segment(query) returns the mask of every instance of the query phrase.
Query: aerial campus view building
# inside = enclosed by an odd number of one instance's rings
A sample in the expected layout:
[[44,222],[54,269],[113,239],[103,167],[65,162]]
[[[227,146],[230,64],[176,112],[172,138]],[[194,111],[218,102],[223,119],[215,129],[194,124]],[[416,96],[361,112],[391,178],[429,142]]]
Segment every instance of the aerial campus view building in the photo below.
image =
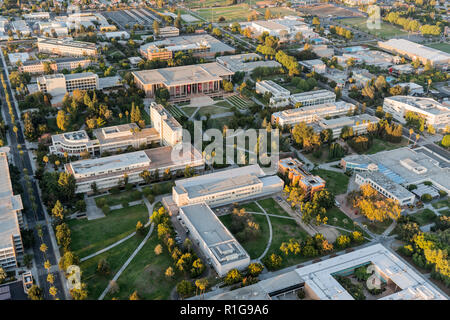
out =
[[377,271],[373,275],[379,279],[375,280],[384,291],[380,296],[374,297],[368,291],[366,299],[393,300],[448,300],[431,285],[428,280],[406,264],[381,244],[375,244],[370,246],[347,253],[283,273],[261,281],[256,284],[212,296],[208,299],[219,300],[282,300],[295,299],[296,293],[300,290],[305,291],[305,298],[311,300],[354,300],[353,296],[335,279],[340,276],[345,277],[353,274],[358,267],[371,266]]
[[23,226],[23,219],[21,210],[24,209],[20,195],[14,195],[9,170],[7,152],[0,151],[0,266],[5,270],[9,271],[13,270],[19,266],[19,260],[23,258],[24,249],[20,230]]
[[31,60],[23,62],[19,67],[20,72],[27,72],[33,74],[43,74],[45,71],[45,64],[48,63],[51,70],[55,72],[62,72],[65,68],[65,70],[70,71],[79,68],[85,68],[91,66],[91,60],[86,58],[80,57],[69,57],[65,58],[50,59],[38,60]]
[[99,89],[99,78],[97,74],[90,72],[83,72],[85,73],[66,74],[58,74],[44,75],[37,78],[37,83],[39,91],[50,94],[54,97],[59,96],[64,96],[67,92],[71,93],[75,90],[90,90]]
[[69,39],[61,39],[63,40],[48,38],[39,38],[37,43],[39,52],[53,54],[63,56],[97,56],[98,52],[96,44],[88,42],[76,41]]
[[223,79],[229,81],[234,72],[215,62],[211,63],[184,66],[150,70],[136,71],[132,72],[137,86],[144,91],[148,97],[154,97],[157,89],[164,88],[168,90],[172,100],[177,101],[190,101],[191,98],[197,95],[207,95],[211,97],[222,97],[224,93],[222,86]]

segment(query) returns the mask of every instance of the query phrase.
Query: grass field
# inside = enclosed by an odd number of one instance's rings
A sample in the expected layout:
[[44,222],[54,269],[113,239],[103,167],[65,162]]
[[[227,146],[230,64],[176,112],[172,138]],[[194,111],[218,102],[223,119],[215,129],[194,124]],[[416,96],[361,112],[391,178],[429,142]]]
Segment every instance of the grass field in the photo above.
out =
[[105,199],[107,204],[110,206],[121,204],[125,201],[129,202],[134,201],[132,198],[132,194],[137,191],[140,192],[137,190],[130,190],[128,191],[124,191],[117,194],[110,194],[100,197],[95,198],[95,201],[97,204],[100,199]]
[[374,154],[382,151],[391,150],[403,147],[408,145],[408,140],[405,138],[403,136],[401,142],[397,143],[394,143],[374,138],[372,146],[363,154]]
[[262,213],[261,209],[257,206],[255,202],[251,202],[246,204],[240,205],[240,208],[244,208],[247,212],[260,212]]
[[[261,215],[253,214],[253,219],[254,217],[255,222],[259,224],[261,232],[260,236],[257,239],[245,241],[240,241],[240,243],[244,248],[250,256],[251,260],[252,259],[258,258],[264,251],[267,245],[269,238],[269,228],[266,217],[265,215]],[[218,217],[228,230],[231,227],[232,215],[228,214],[229,215],[225,215]]]
[[82,258],[102,249],[123,238],[135,231],[136,223],[140,220],[144,225],[148,220],[148,211],[145,205],[134,206],[112,211],[106,215],[106,217],[94,220],[71,220],[68,222],[71,232],[72,243],[70,248],[81,258]]
[[429,224],[435,221],[437,216],[436,215],[432,210],[428,209],[425,209],[421,211],[413,214],[413,215],[410,216],[421,226]]
[[446,207],[450,207],[450,198],[448,197],[444,198],[444,199],[434,203],[431,205],[436,209],[440,209]]
[[266,211],[268,214],[272,214],[284,216],[291,216],[272,198],[268,198],[266,199],[265,199],[257,201]]
[[405,35],[408,33],[398,27],[388,23],[381,22],[381,29],[369,29],[367,26],[367,18],[347,18],[339,20],[341,23],[355,28],[367,33],[371,34],[385,38],[393,38],[397,36]]
[[427,44],[426,46],[443,51],[443,52],[450,53],[450,43],[435,43],[433,44]]
[[165,272],[168,267],[173,265],[173,261],[169,255],[165,246],[161,255],[156,255],[154,249],[159,242],[155,232],[153,234],[128,266],[121,275],[117,281],[119,288],[119,292],[114,294],[108,293],[105,298],[107,300],[114,298],[121,300],[128,300],[130,296],[136,289],[140,298],[144,300],[166,300],[170,299],[170,293],[177,283],[183,279],[183,275],[179,272],[176,272],[174,277],[168,279],[165,275]]
[[220,130],[222,130],[224,125],[226,125],[230,122],[233,117],[232,116],[228,117],[223,117],[209,120],[208,127],[211,128],[216,128]]
[[236,5],[220,7],[215,7],[211,10],[210,8],[196,9],[195,12],[199,15],[205,19],[209,21],[213,20],[213,22],[218,22],[218,19],[221,17],[225,18],[225,22],[246,21],[248,16],[252,11],[246,3]]
[[336,195],[346,193],[349,180],[349,177],[342,173],[331,171],[320,169],[316,169],[312,171],[313,174],[318,175],[326,181],[326,188],[330,191],[334,193]]
[[[131,238],[117,246],[99,255],[85,261],[80,264],[80,266],[82,273],[82,281],[86,283],[88,287],[88,300],[97,300],[100,295],[107,286],[109,282],[113,277],[114,275],[126,261],[139,244],[143,239],[141,236]],[[110,273],[107,275],[101,275],[96,272],[98,263],[101,259],[105,259],[109,265],[110,269]]]
[[224,113],[229,112],[231,111],[231,107],[229,104],[227,107],[220,105],[214,104],[216,105],[205,106],[200,108],[200,110],[196,113],[199,114],[201,116],[206,116],[206,114],[208,114],[212,115]]
[[193,115],[197,108],[195,107],[181,107],[182,112],[183,112],[189,117],[191,117]]
[[[289,15],[297,16],[300,14],[299,13],[292,9],[290,9],[283,7],[272,7],[274,8],[269,8],[272,18],[283,17]],[[266,11],[266,8],[258,8],[260,9],[256,9],[256,10],[264,16]]]
[[392,224],[392,220],[391,219],[387,219],[382,222],[372,222],[368,221],[365,223],[364,223],[370,231],[377,234],[381,234]]
[[[332,208],[327,211],[326,216],[328,217],[328,221],[327,224],[329,225],[341,227],[352,231],[358,231],[362,233],[366,237],[370,238],[370,236],[363,230],[357,225],[354,224],[351,218],[350,218],[343,212],[337,207],[333,206]],[[339,232],[344,233],[346,233],[342,230],[339,230]]]

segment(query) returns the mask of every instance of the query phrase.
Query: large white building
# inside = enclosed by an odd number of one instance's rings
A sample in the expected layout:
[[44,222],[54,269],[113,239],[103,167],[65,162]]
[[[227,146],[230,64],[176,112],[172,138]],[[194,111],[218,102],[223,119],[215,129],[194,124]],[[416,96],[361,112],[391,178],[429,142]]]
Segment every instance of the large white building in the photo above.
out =
[[245,269],[250,264],[250,256],[218,218],[208,205],[204,203],[182,206],[179,214],[190,232],[190,236],[193,241],[197,243],[199,247],[212,264],[218,275],[222,277],[230,270],[235,268],[241,270]]
[[59,37],[67,36],[69,31],[67,26],[65,22],[63,21],[46,21],[44,22],[39,22],[38,25],[40,33],[41,34],[45,36],[47,32],[50,36],[54,33]]
[[150,113],[151,123],[154,128],[159,132],[161,145],[162,144],[173,146],[182,141],[182,134],[183,128],[179,123],[162,105],[152,102],[150,106]]
[[384,99],[383,106],[383,110],[392,114],[393,118],[402,123],[406,123],[405,116],[407,112],[413,112],[425,118],[427,125],[431,125],[438,130],[443,129],[450,124],[450,108],[445,106],[431,98],[407,96],[392,96]]
[[189,144],[183,146],[184,153],[180,154],[177,148],[167,146],[128,153],[93,159],[81,160],[65,164],[65,171],[74,176],[76,183],[76,193],[87,193],[92,191],[94,181],[98,190],[107,189],[117,186],[123,181],[126,175],[128,178],[128,182],[133,184],[145,182],[139,174],[146,170],[153,174],[158,171],[158,176],[162,177],[163,173],[168,170],[173,174],[184,171],[187,165],[197,171],[203,170],[205,164],[202,154]]
[[84,153],[88,153],[93,156],[99,156],[105,152],[112,152],[123,151],[130,147],[137,149],[151,144],[160,140],[158,131],[154,128],[147,128],[141,129],[134,123],[126,124],[96,129],[92,132],[95,139],[90,139],[87,133],[83,130],[52,135],[52,145],[48,147],[51,154],[62,155],[66,153],[70,156],[80,156]]
[[91,64],[91,60],[86,58],[81,58],[83,57],[78,58],[74,57],[74,58],[68,57],[70,58],[62,58],[50,60],[51,59],[41,60],[30,60],[22,63],[19,69],[22,72],[27,72],[33,74],[43,74],[45,71],[44,64],[48,63],[51,69],[56,72],[61,72],[64,70],[70,71],[75,69],[79,67],[82,68],[88,68]]
[[0,152],[0,265],[4,270],[9,271],[14,270],[18,265],[18,261],[24,252],[20,230],[23,223],[23,220],[21,211],[23,208],[21,197],[20,195],[14,195],[10,177],[7,154],[6,152]]
[[[367,299],[388,300],[448,300],[447,296],[430,283],[428,279],[406,264],[394,253],[381,244],[375,244],[347,253],[339,254],[338,256],[282,273],[272,277],[262,280],[255,284],[230,291],[220,293],[209,298],[213,300],[273,300],[296,299],[297,290],[303,290],[306,299],[317,300],[354,300],[351,294],[337,281],[336,276],[351,276],[360,266],[373,266],[373,276],[379,279],[379,286],[384,289],[380,295],[367,297]],[[198,296],[191,299],[199,299]]]
[[90,90],[99,89],[99,80],[98,75],[91,72],[81,73],[69,74],[65,75],[63,74],[59,74],[45,75],[37,78],[37,83],[39,91],[44,93],[48,93],[55,97],[56,96],[64,95],[68,92],[71,93],[75,90]]
[[442,68],[447,69],[450,62],[450,54],[445,52],[416,43],[405,39],[391,39],[384,42],[379,41],[378,44],[379,47],[388,51],[405,56],[412,60],[418,59],[425,65],[428,61],[433,66]]
[[271,96],[269,101],[270,107],[283,107],[289,105],[290,101],[289,100],[290,95],[290,91],[284,88],[271,80],[266,80],[262,81],[256,82],[255,88],[256,92],[263,95],[270,92]]
[[311,91],[294,94],[291,95],[290,98],[291,103],[295,106],[298,102],[304,107],[319,105],[327,103],[334,103],[336,100],[336,95],[334,92],[327,90],[317,90],[315,91]]
[[349,117],[345,116],[333,119],[320,119],[317,124],[314,128],[318,131],[327,130],[332,130],[332,138],[335,139],[339,137],[344,127],[348,127],[352,128],[354,135],[359,135],[367,133],[368,128],[371,123],[374,124],[378,123],[379,118],[366,114],[359,115],[351,116]]
[[26,21],[22,20],[15,20],[10,23],[11,28],[13,32],[19,32],[24,36],[28,36],[31,34],[31,30]]
[[95,43],[76,41],[69,39],[38,38],[37,44],[39,52],[59,55],[64,56],[97,56],[97,47]]
[[356,106],[350,103],[339,101],[332,103],[328,103],[317,105],[305,107],[291,109],[278,112],[272,114],[272,123],[279,124],[280,126],[289,125],[293,125],[297,124],[301,122],[310,123],[315,122],[322,118],[327,117],[340,116],[345,115],[355,110]]
[[266,176],[263,170],[257,164],[253,165],[230,169],[191,178],[176,181],[176,185],[173,188],[172,197],[172,201],[179,207],[192,204],[205,203],[212,207],[219,206],[273,194],[282,191],[284,186],[284,181],[277,176]]

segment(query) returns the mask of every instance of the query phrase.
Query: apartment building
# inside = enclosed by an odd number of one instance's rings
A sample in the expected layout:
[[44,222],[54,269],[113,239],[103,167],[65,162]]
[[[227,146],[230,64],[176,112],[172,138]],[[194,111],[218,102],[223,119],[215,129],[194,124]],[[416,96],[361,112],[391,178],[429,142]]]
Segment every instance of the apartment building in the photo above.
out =
[[277,124],[281,126],[288,125],[294,125],[301,122],[310,123],[315,122],[322,118],[327,117],[340,116],[345,115],[355,110],[356,106],[350,103],[339,101],[334,103],[327,103],[313,106],[291,109],[278,112],[272,114],[272,123]]
[[189,144],[181,146],[184,152],[181,156],[176,149],[170,146],[166,146],[128,153],[119,154],[106,157],[76,161],[65,164],[65,171],[74,176],[76,184],[76,193],[91,193],[94,181],[98,190],[106,190],[119,185],[123,180],[126,175],[128,179],[128,182],[133,184],[145,182],[140,175],[145,169],[153,175],[157,171],[160,178],[167,171],[174,174],[184,171],[187,166],[194,169],[195,172],[199,172],[204,169],[204,160],[202,154]]
[[180,208],[180,217],[190,232],[189,235],[193,242],[197,243],[199,247],[212,264],[219,276],[225,276],[227,272],[233,269],[244,270],[250,263],[250,256],[230,232],[222,223],[216,215],[207,204],[203,203],[188,205]]
[[37,78],[37,83],[39,91],[51,94],[53,97],[63,95],[67,93],[72,93],[75,89],[82,90],[90,90],[99,89],[99,80],[98,75],[91,72],[84,72],[86,73],[66,74],[68,75],[60,74],[45,75]]
[[450,124],[450,108],[445,106],[431,98],[407,96],[392,96],[394,97],[385,98],[383,104],[383,110],[392,114],[393,118],[402,123],[406,123],[405,116],[407,112],[414,112],[425,119],[427,125],[431,125],[438,130],[443,130],[446,126]]
[[292,185],[296,185],[302,188],[309,199],[315,192],[320,191],[324,189],[326,184],[325,180],[318,176],[313,175],[304,168],[304,164],[297,159],[293,159],[292,157],[287,157],[289,158],[280,159],[278,163],[278,171],[282,174],[287,176],[291,182]]
[[229,204],[235,202],[242,201],[273,194],[282,191],[285,183],[277,176],[266,176],[263,170],[256,164],[237,168],[230,169],[190,178],[176,181],[173,189],[171,201],[166,200],[166,203],[172,202],[179,207],[192,204],[205,203],[210,206],[214,207]]
[[95,43],[76,41],[69,39],[38,38],[37,44],[39,52],[64,56],[97,56],[98,53],[96,44]]
[[334,103],[336,100],[336,95],[334,92],[327,90],[317,90],[315,91],[311,91],[294,94],[290,95],[290,100],[293,105],[300,103],[302,107],[314,106],[329,103]]
[[145,70],[132,72],[137,87],[145,91],[147,97],[154,97],[155,93],[158,88],[166,88],[169,92],[171,100],[177,102],[190,101],[191,97],[201,95],[207,95],[211,97],[223,97],[224,91],[221,89],[223,80],[230,80],[234,73],[216,62],[211,63],[200,64],[149,70]]
[[166,145],[173,146],[181,142],[182,142],[182,134],[183,128],[175,118],[161,105],[153,102],[150,106],[150,113],[151,123],[154,128],[159,132],[160,143]]
[[94,129],[92,134],[96,138],[91,140],[87,133],[83,130],[52,135],[52,145],[48,147],[51,154],[62,155],[66,153],[70,156],[80,156],[84,153],[88,153],[93,156],[99,156],[105,152],[115,152],[126,149],[130,147],[137,149],[160,141],[160,137],[158,131],[154,128],[147,128],[141,129],[134,123],[130,123],[114,126]]
[[14,195],[9,170],[7,154],[6,152],[0,152],[0,266],[7,271],[11,271],[18,267],[18,262],[23,254],[24,250],[21,237],[20,228],[23,224],[23,220],[21,211],[23,208],[22,200],[20,195]]
[[255,88],[256,92],[263,95],[267,93],[271,95],[269,102],[271,107],[283,107],[289,105],[290,101],[289,100],[290,95],[290,91],[284,88],[271,80],[265,80],[263,81],[256,82]]
[[39,60],[30,60],[22,63],[22,64],[19,68],[19,72],[27,72],[31,74],[43,74],[45,71],[44,65],[48,62],[50,69],[54,72],[61,72],[64,70],[70,71],[79,68],[87,68],[92,64],[90,59],[83,58],[79,58],[66,58]]

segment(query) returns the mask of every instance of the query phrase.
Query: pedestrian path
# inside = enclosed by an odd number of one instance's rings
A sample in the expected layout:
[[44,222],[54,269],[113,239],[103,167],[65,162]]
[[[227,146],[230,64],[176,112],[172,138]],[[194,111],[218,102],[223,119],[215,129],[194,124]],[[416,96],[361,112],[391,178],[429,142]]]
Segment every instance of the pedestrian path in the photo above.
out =
[[256,259],[256,261],[260,262],[262,258],[266,255],[271,245],[272,241],[273,233],[271,221],[269,215],[266,211],[259,203],[255,201],[256,205],[262,210],[263,214],[265,214],[269,227],[269,239],[265,249],[261,256]]

